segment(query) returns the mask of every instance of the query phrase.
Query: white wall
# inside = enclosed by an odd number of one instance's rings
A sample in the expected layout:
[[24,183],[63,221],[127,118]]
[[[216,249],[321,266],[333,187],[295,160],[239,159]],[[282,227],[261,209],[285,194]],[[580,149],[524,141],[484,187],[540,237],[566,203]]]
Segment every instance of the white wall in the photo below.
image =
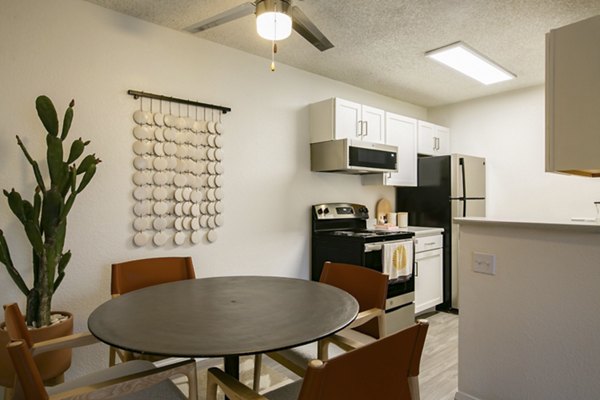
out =
[[545,150],[544,87],[540,86],[436,108],[429,110],[429,119],[440,124],[451,127],[451,151],[486,157],[487,171],[487,207],[488,217],[523,217],[531,219],[552,220],[567,220],[573,217],[595,217],[593,201],[600,201],[600,180],[544,172]]
[[[364,203],[373,210],[378,199],[384,196],[393,201],[394,192],[392,188],[362,186],[359,177],[336,174],[311,173],[309,162],[308,104],[330,97],[337,96],[423,119],[427,110],[279,64],[276,73],[269,72],[269,60],[253,56],[178,32],[115,13],[83,1],[67,0],[0,0],[0,116],[0,189],[14,187],[28,197],[32,195],[33,180],[31,172],[18,149],[13,135],[20,134],[34,155],[44,159],[43,129],[36,116],[33,102],[38,94],[46,94],[54,100],[61,115],[71,98],[76,98],[75,117],[71,135],[93,140],[89,148],[103,160],[93,181],[78,200],[70,216],[67,245],[73,252],[66,279],[54,298],[54,308],[71,310],[76,316],[76,330],[85,330],[88,313],[109,298],[109,267],[112,262],[136,258],[171,255],[192,255],[198,277],[239,274],[279,275],[307,278],[309,269],[310,205],[320,202],[345,201]],[[125,93],[129,88],[232,107],[233,111],[224,117],[225,221],[216,243],[181,247],[137,248],[132,245],[132,143],[133,113],[140,103]],[[0,208],[0,226],[8,237],[14,261],[27,280],[31,279],[29,250],[19,225],[10,213],[3,197]],[[107,365],[106,349],[99,348],[76,355],[72,374]],[[0,303],[25,302],[2,267],[0,273]]]

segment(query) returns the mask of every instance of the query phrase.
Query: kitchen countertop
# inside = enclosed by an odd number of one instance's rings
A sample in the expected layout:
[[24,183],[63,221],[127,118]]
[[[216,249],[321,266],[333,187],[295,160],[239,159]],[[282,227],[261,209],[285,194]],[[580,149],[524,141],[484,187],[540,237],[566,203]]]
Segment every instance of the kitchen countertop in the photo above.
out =
[[413,226],[409,226],[404,230],[415,233],[415,237],[432,236],[430,235],[442,234],[444,230],[443,228],[435,227],[427,227]]
[[465,218],[455,218],[454,222],[461,225],[490,225],[507,226],[526,228],[559,229],[557,230],[569,230],[594,233],[600,233],[600,224],[593,222],[563,220],[559,221],[544,221],[524,219],[492,218],[490,217],[469,217]]

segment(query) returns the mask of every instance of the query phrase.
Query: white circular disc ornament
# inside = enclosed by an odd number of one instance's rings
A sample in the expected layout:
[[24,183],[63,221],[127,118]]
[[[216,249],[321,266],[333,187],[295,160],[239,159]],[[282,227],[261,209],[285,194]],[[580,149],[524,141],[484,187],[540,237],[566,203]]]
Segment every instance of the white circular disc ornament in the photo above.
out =
[[177,135],[177,130],[173,128],[166,128],[163,133],[163,135],[165,139],[165,141],[172,142],[174,142]]
[[215,148],[216,147],[215,142],[217,136],[212,134],[208,136],[208,143],[209,147]]
[[220,175],[223,174],[224,170],[224,168],[222,164],[220,163],[216,163],[215,168],[215,172]]
[[211,229],[211,230],[208,231],[206,236],[208,241],[211,243],[216,241],[217,239],[217,235],[216,231]]
[[220,175],[216,175],[215,178],[215,184],[217,187],[221,187],[223,184],[223,177]]
[[208,189],[206,193],[206,196],[209,201],[214,201],[216,200],[215,191],[217,189]]
[[183,216],[183,204],[181,203],[177,203],[174,209],[175,215],[180,216],[180,217]]
[[154,124],[153,117],[153,113],[150,111],[145,111],[145,117],[147,126],[148,125],[152,125]]
[[200,131],[203,132],[207,132],[207,128],[208,122],[204,120],[200,120],[202,121],[199,121],[201,126],[200,127]]
[[215,211],[218,213],[222,213],[224,209],[223,203],[221,201],[217,201],[216,203],[215,201]]
[[187,183],[187,179],[185,175],[180,174],[176,174],[174,178],[174,184],[178,187],[183,187]]
[[191,199],[191,197],[192,189],[189,187],[187,187],[183,189],[183,194],[182,192],[183,199],[187,201]]
[[168,180],[168,177],[166,173],[164,172],[156,172],[153,177],[153,182],[157,185],[161,186],[166,184]]
[[216,213],[216,211],[215,202],[210,202],[208,205],[207,210],[209,215],[215,215]]
[[153,191],[153,198],[158,201],[160,201],[165,200],[168,196],[168,192],[166,188],[162,187],[155,187]]
[[183,245],[185,241],[186,237],[185,233],[183,232],[177,232],[174,236],[174,243],[177,245]]
[[214,157],[217,161],[221,161],[223,158],[223,150],[219,148],[220,149],[215,149],[214,153]]
[[136,185],[141,186],[142,186],[150,182],[150,176],[149,174],[145,172],[138,171],[133,174],[133,181]]
[[219,200],[223,199],[223,189],[219,188],[218,187],[215,191],[214,195],[217,200]]
[[173,170],[176,168],[177,164],[177,158],[173,157],[167,157],[167,169],[169,170]]
[[214,216],[210,216],[208,219],[207,224],[210,229],[214,229],[216,226],[215,218]]
[[201,238],[202,238],[201,232],[197,231],[194,231],[190,237],[190,241],[194,244],[197,244],[201,242]]
[[183,217],[179,217],[175,219],[174,226],[177,231],[182,231],[183,229]]
[[208,202],[202,202],[200,205],[200,210],[201,214],[205,215],[208,214]]
[[200,214],[200,208],[199,204],[193,204],[191,208],[191,214],[196,217],[198,217]]
[[198,133],[201,131],[201,122],[197,120],[195,122],[194,120],[192,127],[192,131]]
[[133,164],[136,169],[140,171],[145,169],[148,168],[148,161],[147,159],[142,157],[143,156],[136,156],[134,159]]
[[220,148],[222,147],[223,141],[221,137],[219,136],[218,135],[215,139],[215,147]]
[[134,236],[133,240],[135,245],[140,246],[140,247],[145,245],[148,243],[149,237],[145,233],[139,232]]
[[[167,159],[164,157],[156,157],[153,162],[154,169],[156,169],[158,171],[163,171],[167,169],[168,163]],[[159,144],[161,143],[157,143],[157,145]]]
[[184,160],[178,159],[177,160],[177,164],[175,168],[175,171],[181,173],[185,172],[185,164]]
[[187,147],[183,146],[178,146],[175,154],[178,158],[183,159],[187,157],[188,155],[188,151]]
[[175,190],[174,194],[175,200],[177,200],[179,202],[183,201],[183,189],[179,188]]
[[150,137],[150,133],[147,127],[141,126],[136,126],[133,130],[133,134],[136,139],[142,140],[149,139]]
[[156,233],[153,238],[153,241],[156,246],[160,246],[164,245],[167,241],[169,237],[166,233],[161,231],[161,232]]
[[153,151],[155,155],[160,157],[165,155],[164,150],[163,143],[158,142],[153,145]]
[[216,133],[215,126],[215,122],[211,121],[209,121],[207,125],[207,129],[209,133],[215,134]]
[[175,143],[171,142],[166,142],[168,143],[164,143],[163,149],[165,154],[171,156],[175,155],[177,152],[177,146]]
[[199,203],[202,199],[202,192],[198,190],[193,190],[190,196],[190,200],[195,203]]
[[164,115],[159,112],[155,113],[154,112],[153,118],[155,125],[159,126],[163,126],[164,124]]
[[149,227],[149,222],[147,218],[141,217],[139,217],[134,219],[134,221],[133,226],[136,231],[140,232],[148,229]]
[[171,114],[168,114],[164,116],[164,124],[169,127],[173,127],[174,126],[176,121],[176,117],[175,116]]
[[186,125],[186,120],[182,117],[178,117],[175,122],[175,126],[178,130],[182,130],[186,128],[187,124]]
[[199,223],[202,228],[206,228],[208,225],[208,218],[210,218],[206,215],[202,215],[199,220]]
[[160,231],[164,230],[167,226],[167,221],[165,218],[159,217],[157,218],[155,218],[153,222],[153,227],[156,231]]
[[216,122],[215,125],[215,132],[218,134],[222,134],[224,131],[223,126],[220,122]]
[[216,175],[212,175],[208,177],[208,186],[212,188],[214,188],[216,187],[216,183],[215,181]]
[[150,198],[150,191],[148,187],[144,187],[140,186],[135,189],[133,193],[133,197],[137,200],[142,201],[140,200],[145,200]]
[[160,201],[155,203],[153,209],[154,213],[160,216],[166,214],[168,210],[168,204],[165,202]]
[[141,125],[146,123],[146,116],[144,111],[140,110],[136,110],[133,114],[133,118],[136,123]]
[[183,218],[183,227],[185,230],[189,230],[191,229],[191,225],[193,218],[188,216]]
[[191,215],[191,211],[192,203],[188,201],[187,200],[184,204],[183,202],[183,213],[186,215]]
[[224,221],[223,220],[223,215],[219,214],[215,216],[215,223],[217,227],[222,226]]
[[148,202],[139,202],[135,204],[134,209],[134,214],[139,217],[145,216],[145,215],[149,214],[149,204],[146,203]]
[[191,229],[195,231],[199,230],[200,229],[200,225],[199,218],[193,218],[191,222]]
[[135,154],[139,155],[143,155],[147,153],[148,153],[148,148],[147,144],[143,142],[138,140],[133,143],[133,150]]
[[164,129],[159,127],[160,128],[156,128],[154,132],[154,138],[159,142],[163,142],[165,141],[164,134]]
[[207,169],[208,173],[212,175],[216,174],[216,164],[218,163],[213,162],[209,162],[207,165]]

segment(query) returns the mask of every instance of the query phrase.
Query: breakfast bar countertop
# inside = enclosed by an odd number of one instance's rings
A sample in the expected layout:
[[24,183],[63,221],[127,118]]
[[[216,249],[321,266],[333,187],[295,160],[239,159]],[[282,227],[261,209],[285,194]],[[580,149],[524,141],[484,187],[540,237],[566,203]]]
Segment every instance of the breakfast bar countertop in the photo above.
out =
[[560,220],[554,221],[545,221],[533,219],[529,219],[485,217],[466,217],[464,218],[454,218],[454,222],[461,225],[494,225],[519,228],[549,229],[556,230],[564,230],[594,233],[600,233],[600,223],[583,221]]

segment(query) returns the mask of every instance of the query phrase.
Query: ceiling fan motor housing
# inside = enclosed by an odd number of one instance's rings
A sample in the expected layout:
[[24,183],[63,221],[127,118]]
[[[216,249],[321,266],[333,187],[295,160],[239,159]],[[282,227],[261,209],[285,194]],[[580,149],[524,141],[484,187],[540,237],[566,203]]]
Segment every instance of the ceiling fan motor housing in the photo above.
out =
[[276,9],[278,13],[279,12],[289,15],[289,9],[291,6],[291,1],[287,0],[258,0],[256,3],[256,14],[257,16],[265,12],[271,12]]

